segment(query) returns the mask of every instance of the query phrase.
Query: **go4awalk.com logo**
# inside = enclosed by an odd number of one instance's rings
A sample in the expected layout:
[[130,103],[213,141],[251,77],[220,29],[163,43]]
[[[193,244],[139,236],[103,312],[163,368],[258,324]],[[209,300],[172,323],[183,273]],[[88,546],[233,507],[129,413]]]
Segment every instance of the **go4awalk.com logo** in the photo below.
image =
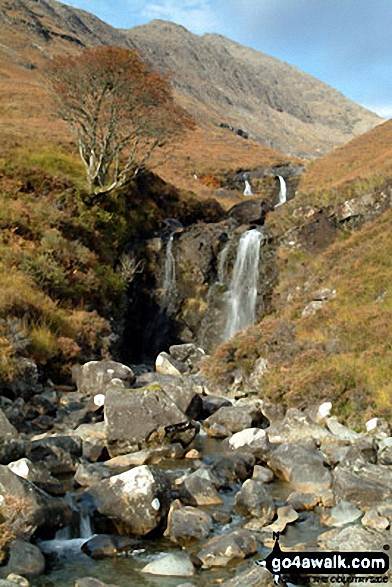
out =
[[[275,582],[278,583],[282,575],[340,575],[384,575],[389,569],[389,556],[384,552],[285,552],[280,549],[279,540],[279,533],[274,533],[275,544],[272,551],[264,560],[255,562],[258,566],[266,568],[274,575]],[[387,576],[374,579],[368,578],[370,582],[387,582]],[[347,581],[350,582],[368,582],[358,577],[358,581]]]

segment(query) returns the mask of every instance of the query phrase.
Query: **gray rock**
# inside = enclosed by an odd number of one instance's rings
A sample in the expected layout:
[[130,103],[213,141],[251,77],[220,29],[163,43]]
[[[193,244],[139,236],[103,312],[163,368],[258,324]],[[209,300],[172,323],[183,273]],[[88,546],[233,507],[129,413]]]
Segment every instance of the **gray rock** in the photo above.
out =
[[378,447],[378,463],[384,465],[388,465],[388,466],[392,465],[392,437],[387,437],[379,442]]
[[349,525],[341,529],[337,528],[320,535],[318,539],[319,545],[327,550],[348,551],[356,552],[365,551],[382,551],[384,544],[388,543],[389,536],[385,533],[379,532],[375,530],[366,528],[358,524],[353,525]]
[[53,495],[64,495],[65,491],[61,482],[56,477],[52,476],[44,464],[31,462],[28,458],[23,458],[8,464],[8,468],[17,475],[35,484],[35,486]]
[[218,505],[222,503],[222,500],[213,483],[209,471],[206,469],[202,469],[194,472],[184,478],[179,487],[181,502],[194,506],[211,505]]
[[259,409],[252,405],[238,405],[223,407],[216,412],[204,421],[204,428],[209,436],[224,438],[231,435],[249,428],[266,428],[269,424]]
[[10,573],[7,577],[6,580],[10,581],[11,583],[19,585],[21,587],[30,587],[30,584],[28,580],[20,575],[14,573]]
[[220,483],[220,487],[226,487],[231,483],[236,483],[239,481],[244,481],[252,476],[255,462],[255,457],[249,453],[239,454],[233,453],[222,456],[216,459],[211,467],[211,471]]
[[324,461],[323,457],[318,451],[306,448],[300,445],[290,444],[282,444],[275,449],[271,454],[269,466],[278,477],[290,482],[294,489],[301,491],[312,493],[316,493],[330,488],[332,484],[332,477],[330,472],[324,465]]
[[203,565],[210,567],[216,566],[221,567],[227,566],[230,563],[237,562],[253,554],[257,551],[258,544],[252,533],[246,530],[241,529],[225,534],[216,536],[203,545],[201,549],[197,552],[196,556]]
[[63,499],[51,497],[30,482],[13,473],[8,467],[0,465],[0,489],[1,501],[4,506],[2,515],[7,528],[18,538],[29,540],[37,528],[44,528],[48,530],[54,530],[69,524],[72,517],[72,512],[67,502]]
[[192,343],[186,343],[188,344],[174,345],[170,346],[169,351],[170,355],[177,361],[179,361],[185,365],[190,373],[196,373],[201,363],[206,357],[205,351],[201,348]]
[[258,567],[254,563],[247,569],[238,573],[231,579],[221,584],[221,587],[274,587],[274,579],[272,574],[266,569]]
[[166,352],[161,352],[157,357],[155,363],[155,368],[158,373],[165,375],[169,375],[179,377],[186,373],[187,369],[186,366],[179,361],[177,361]]
[[252,479],[248,479],[242,486],[241,490],[235,495],[235,509],[243,516],[250,516],[262,518],[265,525],[272,521],[276,511],[274,501],[262,483]]
[[307,443],[310,441],[315,441],[319,443],[326,442],[337,442],[333,434],[315,422],[306,414],[294,408],[287,409],[287,411],[282,422],[274,425],[267,429],[268,434],[271,442],[280,443]]
[[206,539],[209,535],[212,528],[212,520],[209,514],[200,509],[189,506],[183,506],[179,500],[175,500],[171,505],[168,516],[167,527],[164,534],[173,541],[183,546],[191,544]]
[[253,455],[262,461],[266,461],[270,454],[272,448],[267,432],[259,428],[249,428],[234,434],[223,442],[223,447],[231,451],[235,451],[239,453],[248,453]]
[[339,527],[349,524],[359,519],[362,515],[362,511],[352,504],[352,503],[342,500],[330,510],[329,514],[324,515],[322,518],[322,523],[328,526]]
[[263,483],[267,484],[272,482],[274,479],[274,474],[271,470],[266,467],[259,465],[255,465],[253,472],[252,478],[257,481]]
[[85,577],[80,579],[79,579],[75,582],[74,587],[116,587],[116,585],[112,584],[108,584],[104,583],[97,579],[90,577]]
[[232,402],[226,398],[219,396],[211,395],[207,395],[202,397],[203,409],[202,415],[203,419],[206,419],[213,414],[223,407],[230,407],[232,404]]
[[19,438],[19,434],[15,427],[8,420],[2,409],[0,409],[0,464],[7,464],[22,457],[25,453],[25,444],[21,438]]
[[194,575],[195,570],[189,556],[185,553],[171,553],[157,559],[147,564],[140,572],[156,575],[169,576],[186,577],[190,577]]
[[21,540],[15,540],[9,544],[9,551],[10,555],[6,566],[2,567],[1,570],[3,577],[13,573],[27,577],[33,577],[41,575],[45,569],[45,560],[43,555],[37,546]]
[[314,509],[318,504],[320,500],[318,496],[314,494],[297,491],[290,494],[287,499],[287,503],[293,507],[296,511],[305,511]]
[[74,430],[74,436],[78,436],[82,442],[82,451],[83,457],[87,458],[90,462],[95,462],[102,458],[106,450],[106,432],[104,422],[96,422],[94,423],[83,423]]
[[360,508],[371,508],[388,503],[392,503],[392,472],[389,466],[381,465],[375,465],[367,462],[362,459],[358,459],[351,462],[339,464],[334,471],[334,491],[337,498],[351,502]]
[[80,459],[82,455],[82,443],[80,438],[76,437],[57,435],[53,435],[37,440],[33,440],[28,448],[26,456],[34,463],[39,463],[44,464],[49,471],[54,474],[62,474],[75,472]]
[[85,542],[81,547],[82,551],[93,559],[97,560],[107,558],[115,557],[121,554],[126,555],[131,553],[139,545],[139,541],[124,536],[97,534]]
[[90,487],[85,493],[92,498],[96,509],[105,516],[126,527],[128,532],[138,536],[143,536],[158,527],[167,514],[170,506],[171,498],[169,482],[163,472],[153,467],[143,465],[134,468],[119,475],[113,476]]
[[105,420],[108,449],[111,457],[136,451],[146,446],[160,445],[164,443],[180,442],[183,446],[187,446],[194,438],[198,430],[197,425],[182,412],[160,386],[155,385],[144,388],[128,390],[119,390],[109,389],[106,394],[105,415]]
[[79,392],[90,396],[94,396],[100,394],[105,394],[108,387],[113,379],[119,379],[129,386],[133,384],[135,380],[135,376],[130,368],[117,362],[109,360],[91,361],[81,366],[76,366],[73,371],[73,377],[76,383]]
[[380,515],[378,511],[373,509],[366,512],[361,521],[364,526],[370,528],[381,531],[388,529],[390,526],[390,521],[385,517]]
[[113,472],[102,463],[91,463],[83,462],[78,465],[74,477],[74,481],[79,485],[83,487],[88,487],[97,483],[112,476]]

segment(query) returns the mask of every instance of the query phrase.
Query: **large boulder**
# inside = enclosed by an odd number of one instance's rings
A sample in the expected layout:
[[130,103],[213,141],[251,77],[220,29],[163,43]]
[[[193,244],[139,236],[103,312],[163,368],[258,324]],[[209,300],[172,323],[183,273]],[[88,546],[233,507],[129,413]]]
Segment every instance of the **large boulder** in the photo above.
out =
[[159,385],[152,385],[144,388],[123,390],[115,389],[109,389],[106,394],[105,417],[107,444],[110,456],[115,456],[139,450],[146,446],[152,446],[166,443],[179,442],[184,446],[188,445],[194,439],[199,427],[185,415]]
[[0,568],[1,576],[6,577],[12,573],[26,577],[33,577],[41,575],[45,569],[45,559],[42,553],[38,547],[27,542],[18,539],[11,542],[9,546],[9,558],[6,566]]
[[304,446],[287,443],[279,446],[272,451],[269,462],[269,466],[278,477],[287,481],[297,490],[312,493],[316,493],[324,491],[330,488],[332,484],[332,477],[330,472],[324,465],[324,459],[321,453],[313,449],[305,448]]
[[236,433],[252,427],[261,428],[266,428],[269,423],[258,408],[253,404],[245,404],[243,405],[237,405],[222,407],[216,412],[204,421],[204,427],[208,435],[214,437],[219,437],[224,438]]
[[209,535],[212,529],[212,520],[209,514],[198,508],[190,506],[183,506],[179,500],[175,500],[171,505],[168,516],[167,527],[164,534],[174,542],[184,546],[206,539]]
[[263,484],[252,479],[248,479],[243,484],[240,491],[235,495],[235,509],[243,516],[251,516],[263,519],[263,525],[265,525],[272,521],[276,511],[275,505],[273,499],[266,489]]
[[73,376],[79,392],[91,396],[95,396],[99,394],[105,394],[108,387],[111,383],[113,379],[119,379],[129,386],[133,384],[135,380],[135,376],[133,372],[129,367],[117,362],[109,360],[91,361],[82,365],[77,365],[73,371]]
[[163,472],[154,467],[143,465],[104,480],[91,487],[85,492],[93,501],[94,506],[100,513],[113,521],[116,526],[120,527],[130,534],[144,536],[159,526],[165,518],[168,512],[171,500],[171,496],[169,482]]
[[248,225],[256,223],[261,225],[264,224],[265,217],[270,207],[265,200],[257,198],[252,198],[252,199],[237,204],[228,210],[228,214],[230,217],[235,219],[238,224],[243,225]]
[[201,362],[205,359],[206,355],[205,351],[201,348],[192,343],[185,343],[187,344],[174,345],[170,346],[169,351],[170,355],[177,361],[179,361],[186,366],[189,372],[192,373],[197,372],[199,366]]
[[200,469],[184,477],[179,487],[181,502],[194,506],[215,505],[219,505],[223,503],[222,499],[216,489],[210,473],[207,469]]
[[54,495],[64,495],[65,491],[61,482],[48,471],[44,464],[40,463],[33,463],[25,457],[16,461],[12,462],[8,464],[8,468],[17,475],[35,484],[38,488],[43,490],[47,493]]
[[72,512],[67,502],[63,499],[51,497],[30,482],[12,472],[8,467],[0,465],[0,501],[1,515],[8,530],[17,538],[28,540],[37,529],[54,530],[69,524],[72,517]]
[[328,442],[337,442],[332,433],[311,419],[310,416],[299,410],[291,407],[287,411],[282,422],[273,425],[267,430],[271,442],[276,443],[302,443],[309,444],[309,441],[316,441],[317,443]]
[[78,464],[82,455],[82,442],[80,438],[76,436],[72,436],[54,435],[32,441],[28,448],[26,456],[34,463],[44,464],[51,473],[56,474],[62,474],[75,472]]
[[365,509],[388,503],[392,505],[392,471],[390,467],[385,465],[375,465],[366,461],[361,458],[359,458],[354,461],[346,462],[339,464],[334,471],[334,491],[337,498],[351,502],[360,508]]
[[230,452],[233,451],[238,453],[251,454],[258,460],[264,462],[268,460],[272,446],[267,433],[264,429],[256,428],[248,428],[234,434],[229,438],[223,441],[223,447]]
[[194,575],[195,570],[188,554],[184,553],[170,553],[152,561],[142,568],[141,572],[155,575],[183,577],[190,577]]

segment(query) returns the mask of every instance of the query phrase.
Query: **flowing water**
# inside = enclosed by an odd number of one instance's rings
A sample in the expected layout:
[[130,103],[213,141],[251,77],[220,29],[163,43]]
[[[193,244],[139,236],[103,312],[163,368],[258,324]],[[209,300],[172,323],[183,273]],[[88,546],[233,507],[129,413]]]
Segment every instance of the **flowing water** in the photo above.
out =
[[237,332],[253,324],[255,320],[257,296],[257,289],[259,273],[259,261],[260,247],[263,236],[261,229],[251,229],[243,234],[240,239],[229,290],[226,294],[227,300],[227,320],[224,340],[230,339]]
[[170,309],[171,305],[173,301],[173,296],[175,292],[176,288],[176,273],[175,258],[173,254],[174,233],[172,233],[169,238],[166,248],[164,267],[163,295],[163,306]]
[[278,176],[278,177],[280,184],[279,198],[278,202],[275,206],[275,208],[282,205],[286,203],[286,198],[287,192],[286,183],[283,177],[282,176]]

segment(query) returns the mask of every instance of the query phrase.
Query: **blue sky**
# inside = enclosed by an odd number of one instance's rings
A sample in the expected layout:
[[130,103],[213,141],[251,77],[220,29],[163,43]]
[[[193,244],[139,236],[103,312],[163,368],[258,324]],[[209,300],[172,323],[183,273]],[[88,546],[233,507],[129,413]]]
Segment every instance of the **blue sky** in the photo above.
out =
[[127,28],[146,23],[155,18],[165,19],[181,24],[194,33],[219,33],[233,40],[287,62],[329,84],[351,99],[385,117],[392,117],[392,0],[160,0],[63,0],[63,3],[91,12],[113,26]]

